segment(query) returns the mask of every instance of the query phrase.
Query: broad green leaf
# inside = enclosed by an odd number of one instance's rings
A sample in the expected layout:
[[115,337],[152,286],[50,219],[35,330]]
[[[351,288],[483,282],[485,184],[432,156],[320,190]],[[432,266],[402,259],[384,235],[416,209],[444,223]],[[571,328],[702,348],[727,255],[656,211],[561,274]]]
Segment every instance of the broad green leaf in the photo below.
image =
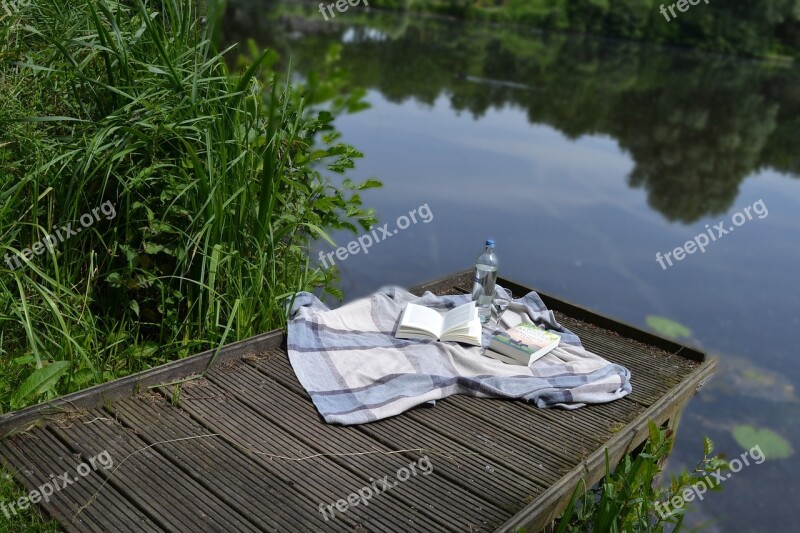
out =
[[24,366],[35,362],[36,360],[32,353],[27,355],[23,356],[12,359],[9,365],[13,367],[20,366]]
[[15,409],[22,407],[30,397],[35,397],[54,388],[58,381],[68,369],[70,364],[68,361],[57,361],[35,371],[22,383],[20,387],[13,395],[11,401],[11,407]]
[[314,233],[318,236],[322,238],[327,242],[333,246],[337,246],[335,242],[331,238],[325,231],[316,225],[311,223],[303,223],[302,225],[309,227],[312,231]]
[[373,188],[379,188],[383,186],[382,182],[374,178],[370,178],[365,181],[358,186],[358,190],[363,190]]
[[88,368],[84,368],[76,372],[72,377],[72,384],[79,387],[83,386],[90,382],[94,376],[94,372]]

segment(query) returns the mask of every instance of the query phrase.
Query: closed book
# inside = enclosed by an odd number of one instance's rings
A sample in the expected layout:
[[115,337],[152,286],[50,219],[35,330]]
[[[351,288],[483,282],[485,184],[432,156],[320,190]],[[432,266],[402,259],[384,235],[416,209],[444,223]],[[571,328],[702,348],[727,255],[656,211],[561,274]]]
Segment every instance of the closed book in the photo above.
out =
[[[528,365],[540,358],[558,346],[560,339],[560,335],[527,323],[521,323],[507,330],[494,335],[485,354],[508,363],[507,357],[521,365]],[[505,357],[496,357],[497,353]]]

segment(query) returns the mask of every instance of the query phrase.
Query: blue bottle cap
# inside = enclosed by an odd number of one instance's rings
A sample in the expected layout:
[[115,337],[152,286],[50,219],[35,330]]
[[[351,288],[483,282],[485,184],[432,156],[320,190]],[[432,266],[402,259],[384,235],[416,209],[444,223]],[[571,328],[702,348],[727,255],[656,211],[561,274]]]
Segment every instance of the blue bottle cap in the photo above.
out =
[[492,249],[495,245],[495,241],[492,239],[490,239],[486,241],[486,246],[492,247]]

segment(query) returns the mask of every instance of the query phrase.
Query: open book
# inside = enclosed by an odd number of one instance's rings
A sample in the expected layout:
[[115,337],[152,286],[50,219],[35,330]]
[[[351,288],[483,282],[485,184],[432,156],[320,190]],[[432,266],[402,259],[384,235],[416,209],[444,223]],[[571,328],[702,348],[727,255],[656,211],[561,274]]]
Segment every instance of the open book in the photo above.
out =
[[396,334],[396,338],[413,339],[428,339],[446,341],[454,341],[481,346],[482,328],[475,303],[474,301],[455,308],[442,315],[438,312],[423,306],[409,303],[404,311]]

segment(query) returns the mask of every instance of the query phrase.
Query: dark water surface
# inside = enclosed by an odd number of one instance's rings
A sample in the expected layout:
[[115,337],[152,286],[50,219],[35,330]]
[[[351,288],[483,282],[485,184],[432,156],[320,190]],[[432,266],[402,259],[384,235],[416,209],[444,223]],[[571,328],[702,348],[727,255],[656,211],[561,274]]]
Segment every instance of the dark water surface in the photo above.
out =
[[[692,331],[688,339],[720,359],[721,373],[692,400],[682,419],[670,471],[693,466],[702,453],[702,435],[711,436],[719,450],[735,458],[745,450],[732,435],[742,424],[772,431],[759,437],[762,448],[781,438],[793,446],[792,455],[743,468],[693,508],[689,522],[713,521],[710,531],[757,531],[794,529],[796,502],[800,501],[800,404],[794,392],[800,382],[800,305],[797,276],[800,271],[800,84],[797,70],[780,65],[579,36],[542,34],[527,30],[363,11],[360,5],[326,23],[315,10],[253,2],[228,8],[225,25],[226,40],[253,38],[261,45],[277,48],[300,76],[319,68],[331,43],[341,43],[341,63],[353,85],[367,89],[371,109],[337,120],[346,141],[365,153],[352,178],[378,177],[386,187],[364,193],[365,204],[376,208],[393,236],[339,262],[346,299],[354,299],[387,284],[411,285],[472,266],[485,238],[495,238],[503,275],[644,328],[650,315],[676,320]],[[664,269],[656,258],[711,230],[716,240]],[[425,204],[433,215],[393,234],[397,218]],[[354,235],[336,234],[337,245],[346,245]]]

